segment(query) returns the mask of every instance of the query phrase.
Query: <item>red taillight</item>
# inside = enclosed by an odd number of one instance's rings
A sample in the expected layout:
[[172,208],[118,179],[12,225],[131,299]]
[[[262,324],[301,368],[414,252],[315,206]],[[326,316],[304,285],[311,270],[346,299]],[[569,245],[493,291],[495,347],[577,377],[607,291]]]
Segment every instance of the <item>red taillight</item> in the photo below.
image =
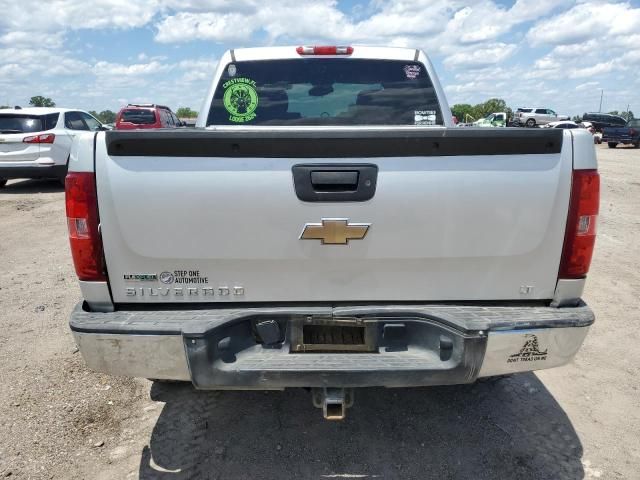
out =
[[299,46],[296,50],[299,55],[351,55],[354,49],[350,46]]
[[573,174],[571,194],[567,224],[559,274],[560,279],[573,279],[586,277],[592,258],[596,235],[596,224],[599,210],[600,178],[597,170],[574,170]]
[[80,280],[87,281],[106,281],[103,263],[103,249],[98,227],[99,222],[98,215],[95,177],[92,172],[71,172],[66,176],[65,185],[67,221],[72,255],[77,275]]
[[48,144],[53,144],[55,139],[55,134],[43,134],[32,136],[30,136],[23,138],[23,143],[34,143],[39,144],[43,143]]

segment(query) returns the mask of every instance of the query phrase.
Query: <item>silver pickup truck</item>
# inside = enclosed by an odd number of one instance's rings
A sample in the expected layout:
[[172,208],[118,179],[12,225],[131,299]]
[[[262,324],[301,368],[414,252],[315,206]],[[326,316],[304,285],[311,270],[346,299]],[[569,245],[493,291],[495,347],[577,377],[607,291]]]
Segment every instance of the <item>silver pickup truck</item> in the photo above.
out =
[[592,136],[583,130],[452,128],[449,108],[429,59],[420,50],[364,47],[282,47],[230,50],[221,59],[195,129],[97,132],[75,140],[66,181],[66,203],[72,254],[84,298],[71,314],[70,327],[85,361],[92,369],[117,375],[189,381],[198,389],[279,389],[308,386],[327,418],[342,418],[357,386],[402,387],[469,383],[483,377],[555,367],[568,363],[579,349],[595,316],[581,299],[594,245],[599,199],[599,179]]

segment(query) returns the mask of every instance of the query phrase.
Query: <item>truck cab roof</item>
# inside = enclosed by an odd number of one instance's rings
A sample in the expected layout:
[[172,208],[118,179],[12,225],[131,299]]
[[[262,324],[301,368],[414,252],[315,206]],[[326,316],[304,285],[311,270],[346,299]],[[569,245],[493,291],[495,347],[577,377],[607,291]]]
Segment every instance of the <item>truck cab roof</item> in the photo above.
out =
[[12,114],[35,115],[44,115],[52,113],[63,113],[69,111],[78,111],[66,108],[50,107],[26,107],[24,108],[14,108],[0,109],[0,114]]
[[[296,50],[301,46],[295,46],[264,47],[243,48],[228,50],[222,57],[223,61],[227,56],[230,60],[237,61],[262,60],[294,58],[310,58],[314,56],[313,54],[300,55]],[[360,46],[352,46],[352,52],[347,56],[351,58],[366,58],[376,59],[416,60],[420,51],[416,49],[400,47]],[[323,54],[316,57],[325,57],[329,55]],[[342,57],[347,55],[334,55]]]

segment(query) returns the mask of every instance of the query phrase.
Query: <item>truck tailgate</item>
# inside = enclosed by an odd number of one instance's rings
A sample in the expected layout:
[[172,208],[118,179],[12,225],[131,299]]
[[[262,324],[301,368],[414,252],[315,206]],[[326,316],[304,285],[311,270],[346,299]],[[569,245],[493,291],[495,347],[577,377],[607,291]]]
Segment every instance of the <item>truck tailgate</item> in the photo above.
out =
[[604,129],[603,136],[603,141],[607,142],[608,141],[631,142],[632,140],[631,128],[627,127],[609,127]]
[[24,138],[29,136],[29,134],[20,133],[22,134],[0,134],[0,162],[31,162],[37,160],[40,154],[40,144],[36,143],[27,143],[23,142]]
[[[96,173],[100,221],[109,281],[114,303],[226,302],[520,300],[553,298],[564,235],[569,200],[572,166],[571,132],[557,129],[402,129],[314,129],[289,131],[223,130],[144,131],[99,133],[96,139]],[[374,196],[366,201],[305,202],[297,197],[291,168],[299,164],[333,166],[359,164],[377,165],[377,183]],[[300,239],[305,224],[318,224],[320,235],[329,235],[321,220],[340,219],[341,225],[364,224],[370,227],[362,239],[353,238],[345,244],[327,244],[318,239]]]

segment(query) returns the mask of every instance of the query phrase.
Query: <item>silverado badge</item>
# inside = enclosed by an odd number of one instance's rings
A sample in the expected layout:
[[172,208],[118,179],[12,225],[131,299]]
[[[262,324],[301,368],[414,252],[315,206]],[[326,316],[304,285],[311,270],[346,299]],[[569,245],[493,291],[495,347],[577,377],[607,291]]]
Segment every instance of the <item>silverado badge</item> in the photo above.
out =
[[306,223],[300,237],[303,240],[321,240],[322,244],[346,245],[351,240],[359,240],[363,239],[369,230],[370,224],[364,223],[349,223],[348,219],[330,218],[323,218],[320,223]]

